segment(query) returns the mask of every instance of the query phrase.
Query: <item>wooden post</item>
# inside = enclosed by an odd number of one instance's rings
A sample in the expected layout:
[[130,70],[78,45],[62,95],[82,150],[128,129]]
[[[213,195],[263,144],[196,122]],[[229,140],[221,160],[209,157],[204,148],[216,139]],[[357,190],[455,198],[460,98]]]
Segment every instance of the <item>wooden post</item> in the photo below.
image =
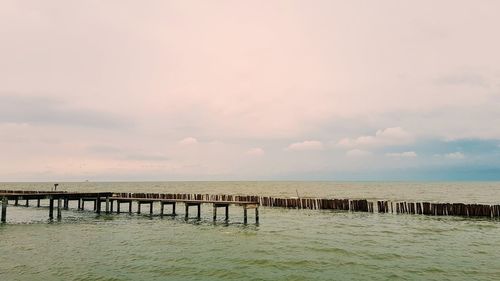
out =
[[213,221],[216,221],[217,213],[217,206],[214,202],[213,207]]
[[245,205],[247,204],[243,205],[244,215],[244,224],[247,224],[247,205]]
[[100,215],[101,211],[101,198],[98,194],[98,196],[95,201],[95,207],[96,213]]
[[120,212],[120,208],[121,202],[119,201],[117,201],[117,214],[121,213]]
[[78,200],[78,210],[81,210],[82,209],[81,206],[82,199],[80,197]]
[[133,213],[132,212],[132,201],[129,201],[129,214]]
[[84,210],[84,205],[85,199],[84,201],[82,197],[81,202],[81,210]]
[[110,199],[110,213],[113,213],[114,201],[116,200]]
[[25,207],[29,207],[29,199],[26,199]]
[[137,210],[137,214],[140,214],[141,212],[141,202],[138,201],[138,205],[136,206],[138,206]]
[[229,204],[225,206],[225,221],[228,221],[229,219]]
[[40,199],[37,199],[37,207],[40,207]]
[[163,217],[164,211],[164,203],[162,202],[160,202],[160,216]]
[[6,222],[6,215],[8,202],[7,197],[2,197],[2,203],[1,218],[1,222],[4,223]]
[[18,206],[18,199],[16,196],[14,206]]
[[150,204],[150,215],[154,214],[153,213],[153,201],[151,201]]
[[173,210],[172,208],[172,215],[175,216],[176,216],[176,202],[174,202],[172,206]]
[[189,206],[188,203],[185,203],[185,219],[187,220],[189,215],[188,214],[189,210]]
[[197,208],[197,219],[200,220],[201,218],[201,203],[198,203]]
[[64,210],[68,210],[69,206],[69,199],[68,198],[64,198]]
[[54,200],[51,196],[51,198],[49,198],[49,219],[52,220],[53,220],[53,212],[54,204]]
[[110,213],[110,208],[109,210],[110,205],[110,201],[109,197],[106,197],[106,200],[105,209],[106,207],[105,211],[107,215],[108,214]]
[[60,220],[61,220],[61,211],[62,199],[60,198],[58,198],[57,213],[57,219]]
[[256,206],[255,211],[255,220],[258,225],[259,222],[259,206]]

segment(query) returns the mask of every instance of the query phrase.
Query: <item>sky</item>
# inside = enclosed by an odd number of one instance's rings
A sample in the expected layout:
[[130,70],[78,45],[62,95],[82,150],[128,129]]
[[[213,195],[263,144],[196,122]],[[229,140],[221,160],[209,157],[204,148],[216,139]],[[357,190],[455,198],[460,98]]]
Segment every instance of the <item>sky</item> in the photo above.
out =
[[500,1],[491,0],[351,1],[135,1],[1,0],[0,5],[0,181],[257,180],[500,180],[500,16]]

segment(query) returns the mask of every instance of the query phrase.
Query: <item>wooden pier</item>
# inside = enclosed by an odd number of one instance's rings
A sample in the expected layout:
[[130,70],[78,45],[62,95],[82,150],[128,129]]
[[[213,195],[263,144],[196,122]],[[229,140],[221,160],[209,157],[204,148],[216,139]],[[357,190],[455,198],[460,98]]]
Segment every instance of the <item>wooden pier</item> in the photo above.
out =
[[[93,209],[97,214],[101,214],[103,202],[105,205],[105,213],[110,214],[114,212],[114,205],[116,205],[116,214],[121,213],[121,204],[128,204],[128,213],[132,213],[132,204],[135,202],[137,206],[137,214],[141,214],[141,207],[146,204],[149,208],[149,214],[153,216],[154,204],[160,204],[160,216],[176,216],[176,205],[179,203],[184,204],[185,208],[184,219],[189,220],[189,211],[190,207],[196,207],[197,211],[196,216],[197,221],[201,219],[201,211],[202,205],[207,204],[212,205],[213,209],[213,221],[217,221],[217,209],[222,207],[225,208],[225,222],[229,221],[229,206],[234,205],[243,207],[243,219],[245,224],[248,222],[247,209],[255,209],[255,222],[259,224],[259,203],[256,201],[240,201],[191,199],[159,198],[125,197],[109,192],[82,193],[72,192],[32,191],[24,191],[0,190],[0,196],[2,208],[1,215],[1,222],[5,224],[7,215],[7,207],[10,200],[14,201],[14,206],[19,206],[19,201],[25,200],[24,206],[28,207],[31,200],[36,200],[36,207],[41,207],[40,200],[48,200],[49,214],[49,220],[54,220],[54,208],[57,212],[57,219],[60,220],[62,216],[61,210],[69,210],[69,201],[78,201],[78,210],[84,210],[86,202],[93,202]],[[165,214],[165,205],[171,205],[172,213]],[[57,201],[57,206],[53,203]]]

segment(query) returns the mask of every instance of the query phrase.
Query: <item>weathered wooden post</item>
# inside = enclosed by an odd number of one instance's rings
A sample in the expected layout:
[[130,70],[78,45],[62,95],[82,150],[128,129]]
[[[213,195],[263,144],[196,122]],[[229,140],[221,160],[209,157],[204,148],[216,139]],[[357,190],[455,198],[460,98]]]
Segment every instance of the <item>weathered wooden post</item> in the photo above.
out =
[[37,207],[40,207],[40,201],[42,200],[38,199],[37,200]]
[[229,204],[225,206],[225,221],[228,221],[229,219]]
[[81,207],[82,200],[80,197],[78,200],[78,210],[79,210],[83,209]]
[[188,203],[185,203],[185,219],[187,220],[189,216],[188,214],[189,210],[189,206]]
[[101,211],[101,198],[99,194],[96,198],[95,203],[95,209],[96,213],[100,215]]
[[216,221],[217,213],[217,207],[215,203],[213,205],[213,221]]
[[160,202],[160,216],[163,217],[164,213],[164,202]]
[[141,202],[140,201],[136,202],[138,203],[137,206],[137,214],[140,214],[141,212]]
[[110,201],[110,213],[113,213],[114,201],[116,201],[111,198]]
[[130,200],[129,203],[129,214],[133,213],[132,212],[132,200]]
[[259,222],[259,206],[257,205],[255,209],[255,220],[258,225]]
[[120,205],[121,202],[117,200],[117,214],[120,214],[120,207],[121,203]]
[[175,216],[176,216],[176,202],[174,202],[172,206],[172,215]]
[[60,198],[58,198],[57,213],[57,219],[60,220],[61,220],[61,211],[62,199]]
[[151,201],[150,204],[150,215],[153,215],[153,201]]
[[27,199],[26,198],[25,207],[29,207],[29,199]]
[[18,206],[18,198],[16,197],[14,202],[14,206]]
[[64,208],[63,206],[64,210],[68,210],[69,208],[69,200],[68,198],[64,198],[64,202],[63,200],[64,204]]
[[105,200],[106,200],[105,209],[106,207],[105,211],[107,215],[108,214],[110,213],[110,208],[109,210],[110,204],[110,200],[108,196],[107,196]]
[[198,203],[197,208],[197,219],[200,220],[201,218],[201,203]]
[[3,196],[5,197],[2,197],[2,203],[1,218],[1,222],[4,223],[6,222],[7,207],[8,203],[7,197]]
[[247,205],[245,204],[243,205],[244,215],[244,224],[247,224]]
[[54,203],[54,199],[51,197],[49,197],[49,219],[52,220],[53,220],[53,213]]

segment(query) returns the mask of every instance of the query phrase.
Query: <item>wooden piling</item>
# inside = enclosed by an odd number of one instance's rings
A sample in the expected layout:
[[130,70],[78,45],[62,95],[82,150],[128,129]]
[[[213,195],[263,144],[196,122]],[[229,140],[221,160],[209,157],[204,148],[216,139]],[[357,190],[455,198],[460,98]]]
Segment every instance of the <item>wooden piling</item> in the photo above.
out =
[[37,207],[40,207],[40,199],[37,199]]
[[109,210],[110,204],[110,199],[111,198],[107,197],[105,199],[105,213],[108,214],[110,213],[110,208]]
[[255,211],[255,221],[258,225],[259,221],[259,208],[260,207],[256,206]]
[[229,221],[229,205],[226,205],[225,210],[225,220],[226,222]]
[[4,223],[6,222],[7,208],[8,202],[7,197],[2,197],[2,203],[1,218],[1,222]]
[[185,219],[187,220],[189,216],[188,214],[189,212],[189,207],[188,203],[185,203]]
[[100,215],[101,211],[101,198],[99,195],[97,198],[96,196],[95,205],[95,209],[96,213]]
[[197,219],[200,220],[201,218],[201,204],[200,202],[197,206]]
[[153,202],[150,202],[150,215],[153,215]]
[[52,220],[53,220],[53,212],[54,204],[54,200],[55,199],[51,198],[49,200],[49,219]]
[[61,198],[58,198],[57,211],[57,219],[60,220],[61,220],[61,216],[62,218],[61,214],[62,200]]
[[247,224],[247,206],[245,205],[243,205],[244,217],[244,224]]
[[213,221],[216,221],[217,217],[217,208],[216,204],[213,204]]

